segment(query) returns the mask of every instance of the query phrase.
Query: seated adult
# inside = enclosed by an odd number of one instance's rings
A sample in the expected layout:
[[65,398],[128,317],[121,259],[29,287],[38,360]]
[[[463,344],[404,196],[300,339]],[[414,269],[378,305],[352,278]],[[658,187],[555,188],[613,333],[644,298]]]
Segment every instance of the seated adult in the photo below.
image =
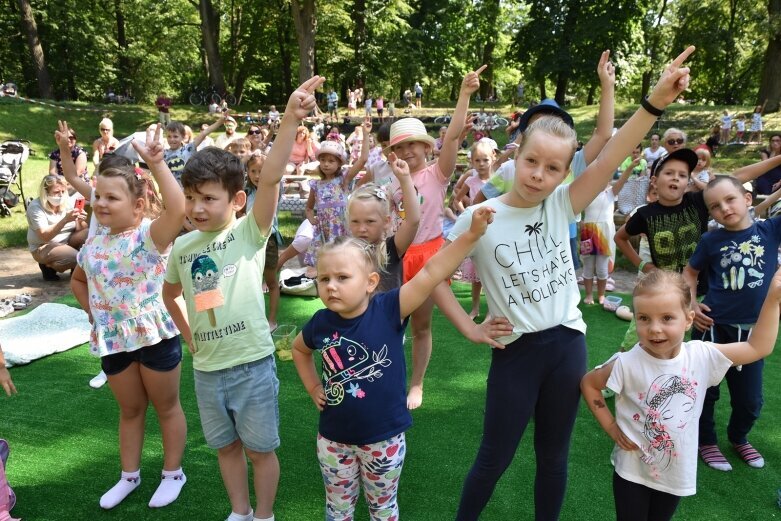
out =
[[[763,195],[769,195],[781,187],[781,166],[777,166],[756,179],[755,182],[755,188],[757,193]],[[781,134],[775,133],[770,136],[768,148],[761,151],[760,153],[762,161],[781,154]]]
[[119,145],[119,141],[113,136],[113,123],[111,119],[107,118],[103,118],[99,124],[100,137],[94,141],[92,146],[93,152],[92,161],[96,169],[105,154],[114,152]]
[[68,185],[64,177],[55,175],[46,175],[40,184],[39,197],[31,202],[28,206],[26,214],[29,226],[27,236],[28,245],[32,256],[39,265],[44,281],[59,281],[58,273],[73,269],[76,265],[77,253],[87,238],[88,229],[86,221],[86,214],[83,210],[75,209],[71,206],[68,191]]
[[271,133],[266,129],[262,128],[256,124],[251,124],[246,134],[246,138],[250,143],[251,147],[251,151],[253,155],[265,154],[267,151],[268,145],[272,137]]
[[[87,168],[87,153],[77,143],[77,136],[74,130],[70,128],[69,140],[71,156],[76,166],[77,174],[86,181],[89,179]],[[49,173],[51,175],[63,176],[62,163],[59,147],[49,155],[50,160]]]
[[230,143],[244,136],[236,132],[237,123],[233,117],[227,116],[224,122],[225,133],[218,136],[214,141],[214,146],[225,150]]
[[299,126],[297,130],[296,137],[288,161],[288,165],[287,170],[289,174],[294,171],[298,174],[302,173],[301,167],[306,164],[315,160],[316,155],[318,148],[310,136],[309,130],[304,126]]

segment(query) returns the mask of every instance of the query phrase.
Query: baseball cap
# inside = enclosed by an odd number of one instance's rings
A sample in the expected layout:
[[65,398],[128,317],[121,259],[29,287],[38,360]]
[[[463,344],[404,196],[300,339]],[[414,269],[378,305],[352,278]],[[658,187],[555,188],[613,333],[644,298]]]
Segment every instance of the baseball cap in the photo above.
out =
[[690,174],[697,165],[699,159],[697,155],[693,150],[686,148],[682,148],[656,159],[652,165],[650,172],[650,176],[655,176],[665,163],[671,160],[680,160],[687,164],[689,173]]

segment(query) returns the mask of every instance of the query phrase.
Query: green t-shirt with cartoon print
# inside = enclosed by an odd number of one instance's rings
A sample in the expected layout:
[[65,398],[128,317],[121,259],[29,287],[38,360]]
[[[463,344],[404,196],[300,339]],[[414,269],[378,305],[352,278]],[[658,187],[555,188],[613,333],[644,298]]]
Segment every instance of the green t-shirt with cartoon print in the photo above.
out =
[[181,283],[194,343],[197,349],[193,356],[193,369],[207,372],[220,370],[255,361],[273,354],[274,348],[265,311],[262,283],[267,237],[261,233],[254,218],[250,215],[236,220],[226,229],[213,232],[193,231],[177,238],[170,254],[165,281],[172,284]]

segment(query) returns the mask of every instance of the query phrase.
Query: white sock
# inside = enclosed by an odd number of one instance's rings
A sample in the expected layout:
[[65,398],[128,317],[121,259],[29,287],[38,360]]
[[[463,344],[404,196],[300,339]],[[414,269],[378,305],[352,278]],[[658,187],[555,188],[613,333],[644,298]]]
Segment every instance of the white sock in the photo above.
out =
[[275,521],[275,518],[273,514],[272,515],[273,516],[266,518],[253,517],[253,521]]
[[102,496],[100,500],[100,506],[105,509],[111,509],[120,503],[134,490],[139,486],[141,481],[140,474],[140,470],[133,472],[126,472],[122,471],[120,481],[115,485]]
[[149,502],[149,507],[153,508],[166,506],[176,500],[180,493],[182,488],[186,482],[186,477],[181,468],[173,471],[163,470],[160,484]]
[[230,515],[225,521],[253,521],[254,516],[254,512],[251,508],[249,513],[245,515],[236,513],[232,511]]

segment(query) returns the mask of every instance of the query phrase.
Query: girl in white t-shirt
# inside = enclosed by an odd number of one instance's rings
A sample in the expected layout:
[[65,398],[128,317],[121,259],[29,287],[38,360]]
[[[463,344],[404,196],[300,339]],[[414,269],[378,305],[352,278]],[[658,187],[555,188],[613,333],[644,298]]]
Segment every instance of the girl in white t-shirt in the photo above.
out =
[[[498,339],[505,348],[493,350],[487,383],[484,429],[480,449],[464,484],[456,520],[478,520],[504,470],[510,465],[529,421],[534,417],[535,427],[534,445],[537,462],[535,488],[535,518],[558,519],[564,498],[570,440],[580,399],[579,383],[586,370],[585,325],[578,307],[580,297],[569,242],[569,223],[605,188],[616,168],[648,131],[663,110],[688,86],[689,69],[681,66],[695,48],[689,47],[669,65],[641,107],[608,142],[598,157],[571,184],[564,184],[577,146],[576,132],[559,117],[542,116],[527,128],[516,154],[516,170],[513,188],[505,194],[466,209],[447,238],[453,240],[466,231],[475,210],[488,205],[496,211],[493,224],[470,253],[485,288],[490,315],[507,317],[514,327],[512,334]],[[606,50],[602,55],[598,69],[600,77],[615,75]],[[436,300],[450,306],[442,297],[453,299],[452,292],[441,284]]]
[[[758,320],[748,341],[723,344],[698,341],[683,342],[684,337],[694,320],[689,287],[679,273],[654,269],[635,286],[633,301],[639,344],[630,351],[616,354],[606,363],[587,374],[581,382],[582,396],[602,427],[616,443],[611,459],[614,466],[613,483],[617,520],[651,519],[664,520],[672,518],[681,497],[696,494],[698,422],[707,388],[718,384],[731,366],[751,363],[768,356],[773,350],[778,332],[779,302],[781,298],[781,270],[776,272]],[[615,419],[605,404],[601,392],[607,387],[616,393]],[[647,512],[640,512],[640,505],[646,505]]]

